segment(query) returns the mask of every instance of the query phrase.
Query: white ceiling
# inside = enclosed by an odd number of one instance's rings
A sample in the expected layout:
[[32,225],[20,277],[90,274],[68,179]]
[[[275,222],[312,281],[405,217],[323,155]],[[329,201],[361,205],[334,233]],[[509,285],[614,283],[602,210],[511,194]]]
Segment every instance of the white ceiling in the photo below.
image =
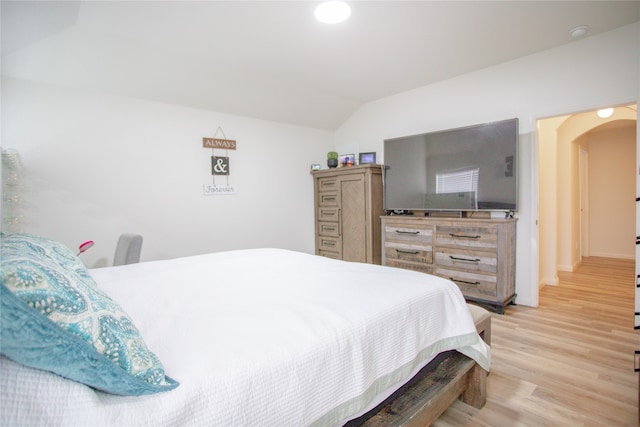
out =
[[331,130],[336,129],[364,103],[574,41],[568,32],[577,25],[589,25],[588,37],[640,20],[640,1],[351,1],[352,15],[348,21],[334,26],[316,22],[312,13],[317,1],[82,1],[2,2],[2,75],[93,91],[140,98]]

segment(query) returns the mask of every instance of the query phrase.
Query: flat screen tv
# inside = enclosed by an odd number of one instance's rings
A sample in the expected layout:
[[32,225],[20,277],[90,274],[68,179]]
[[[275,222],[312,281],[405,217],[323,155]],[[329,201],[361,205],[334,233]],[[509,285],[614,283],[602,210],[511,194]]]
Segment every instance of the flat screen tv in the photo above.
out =
[[384,140],[384,201],[385,209],[389,211],[475,211],[479,210],[494,211],[516,211],[518,194],[517,170],[518,118],[501,121]]

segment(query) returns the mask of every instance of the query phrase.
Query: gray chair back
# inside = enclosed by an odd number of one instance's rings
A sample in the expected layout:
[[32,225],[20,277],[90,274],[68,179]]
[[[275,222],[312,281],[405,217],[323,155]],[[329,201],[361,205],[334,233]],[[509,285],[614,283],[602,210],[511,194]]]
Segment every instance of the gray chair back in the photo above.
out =
[[125,233],[120,236],[116,248],[113,265],[115,266],[136,263],[140,262],[140,256],[143,239],[141,235],[130,233]]

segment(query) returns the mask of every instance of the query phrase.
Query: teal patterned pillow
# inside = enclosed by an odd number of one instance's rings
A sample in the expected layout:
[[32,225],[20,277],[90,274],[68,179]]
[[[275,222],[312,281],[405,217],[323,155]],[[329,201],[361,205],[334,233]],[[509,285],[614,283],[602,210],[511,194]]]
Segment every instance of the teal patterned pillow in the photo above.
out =
[[5,260],[11,257],[22,257],[28,254],[42,261],[49,260],[62,269],[66,274],[84,282],[89,283],[93,281],[81,260],[66,246],[54,240],[38,236],[22,233],[0,233],[1,251],[2,259]]
[[0,352],[14,361],[33,367],[47,370],[106,392],[122,395],[142,395],[173,389],[179,384],[165,375],[163,366],[154,353],[149,350],[132,321],[120,306],[99,289],[80,260],[66,247],[52,240],[24,234],[0,234],[0,257],[2,261],[0,276],[1,305],[0,310],[1,333]]

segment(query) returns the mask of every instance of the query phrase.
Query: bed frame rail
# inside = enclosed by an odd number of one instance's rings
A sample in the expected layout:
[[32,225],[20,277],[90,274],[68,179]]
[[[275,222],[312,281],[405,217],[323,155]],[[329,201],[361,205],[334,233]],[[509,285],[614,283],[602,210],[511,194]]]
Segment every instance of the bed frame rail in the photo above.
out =
[[421,427],[428,426],[435,420],[459,397],[466,403],[477,408],[483,407],[486,402],[486,384],[487,372],[478,365],[471,359],[455,351],[449,351],[441,354],[418,373],[415,377],[378,406],[363,416],[346,424],[349,427],[359,426],[372,427]]

